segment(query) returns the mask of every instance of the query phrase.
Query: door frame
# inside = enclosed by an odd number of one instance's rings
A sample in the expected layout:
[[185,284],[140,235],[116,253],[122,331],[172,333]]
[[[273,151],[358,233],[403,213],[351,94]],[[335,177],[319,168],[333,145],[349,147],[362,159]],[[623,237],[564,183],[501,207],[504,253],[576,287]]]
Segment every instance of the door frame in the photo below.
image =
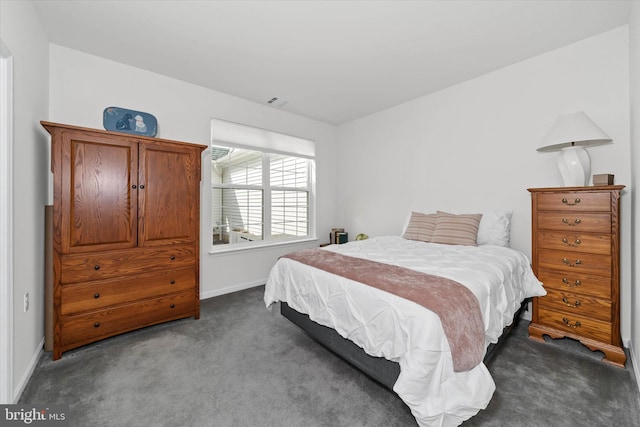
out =
[[9,50],[0,39],[0,246],[0,300],[0,348],[7,349],[0,352],[0,404],[14,404],[13,375],[13,339],[14,335],[13,308],[13,116],[13,58]]

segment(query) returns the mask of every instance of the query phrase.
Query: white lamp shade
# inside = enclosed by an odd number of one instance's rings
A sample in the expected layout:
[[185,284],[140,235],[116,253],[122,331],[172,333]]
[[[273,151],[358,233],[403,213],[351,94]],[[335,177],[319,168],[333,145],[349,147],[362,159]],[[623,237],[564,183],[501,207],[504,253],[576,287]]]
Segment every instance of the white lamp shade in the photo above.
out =
[[612,141],[583,111],[558,117],[552,127],[543,139],[543,145],[537,151],[545,152],[552,151],[561,151],[558,160],[558,166],[565,186],[587,186],[590,176],[590,157],[585,147],[605,144]]
[[600,128],[582,111],[579,112],[563,115],[558,117],[549,131],[543,139],[542,146],[536,151],[557,151],[565,147],[578,145],[584,147],[600,145],[608,143],[613,140]]

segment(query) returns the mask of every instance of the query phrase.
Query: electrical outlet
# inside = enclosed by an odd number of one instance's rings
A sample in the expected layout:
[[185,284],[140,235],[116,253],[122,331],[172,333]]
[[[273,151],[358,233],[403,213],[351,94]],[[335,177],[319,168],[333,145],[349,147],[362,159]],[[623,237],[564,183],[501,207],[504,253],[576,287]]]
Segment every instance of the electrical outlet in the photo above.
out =
[[24,294],[24,312],[26,313],[28,311],[29,307],[29,294],[28,292]]

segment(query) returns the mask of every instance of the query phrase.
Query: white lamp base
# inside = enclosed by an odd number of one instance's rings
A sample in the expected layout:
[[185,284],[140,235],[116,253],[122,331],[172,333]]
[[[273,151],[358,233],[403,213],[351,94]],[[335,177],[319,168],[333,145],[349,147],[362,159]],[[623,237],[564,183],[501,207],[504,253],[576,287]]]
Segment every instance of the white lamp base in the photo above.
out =
[[563,178],[564,186],[570,187],[577,186],[587,186],[590,176],[590,158],[586,149],[580,146],[570,146],[562,149],[557,160],[558,167]]

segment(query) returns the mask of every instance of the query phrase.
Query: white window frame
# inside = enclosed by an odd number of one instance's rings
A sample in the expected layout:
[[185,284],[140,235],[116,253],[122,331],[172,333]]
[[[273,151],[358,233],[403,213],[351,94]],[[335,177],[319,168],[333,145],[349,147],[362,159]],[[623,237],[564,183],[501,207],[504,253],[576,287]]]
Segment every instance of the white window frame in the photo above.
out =
[[[209,151],[213,151],[211,147],[224,147],[251,150],[263,153],[262,158],[262,171],[263,181],[261,186],[249,185],[245,186],[220,184],[210,184],[208,198],[212,200],[214,188],[237,188],[258,189],[263,191],[263,236],[262,240],[249,242],[221,244],[213,245],[212,238],[213,227],[211,211],[209,216],[210,226],[207,234],[210,248],[209,253],[216,253],[237,251],[317,240],[315,220],[315,143],[310,140],[268,130],[218,119],[212,119],[211,128],[212,137]],[[306,236],[285,238],[271,238],[271,192],[280,190],[303,191],[308,191],[308,232]],[[280,154],[309,159],[309,182],[307,188],[271,187],[270,178],[270,161],[269,154]]]

